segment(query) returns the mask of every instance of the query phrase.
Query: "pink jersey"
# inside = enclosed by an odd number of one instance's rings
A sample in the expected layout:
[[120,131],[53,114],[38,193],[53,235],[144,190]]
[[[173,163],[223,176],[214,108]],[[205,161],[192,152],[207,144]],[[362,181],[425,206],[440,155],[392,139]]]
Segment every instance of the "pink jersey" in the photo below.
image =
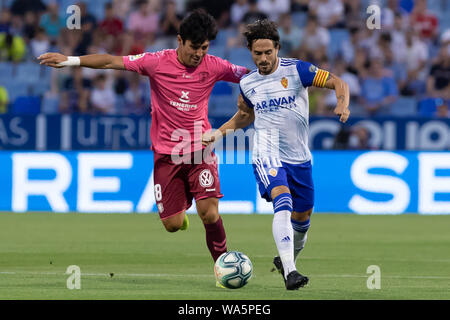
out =
[[[213,55],[206,55],[200,65],[194,68],[186,67],[177,60],[177,53],[175,48],[133,56],[124,56],[123,60],[126,69],[150,77],[152,117],[151,135],[152,145],[152,150],[162,154],[179,154],[201,150],[201,134],[212,128],[208,120],[208,99],[215,83],[222,80],[237,83],[246,72],[246,68],[234,65],[227,61]],[[184,147],[180,151],[181,141],[185,142]],[[223,108],[237,108],[231,105]]]

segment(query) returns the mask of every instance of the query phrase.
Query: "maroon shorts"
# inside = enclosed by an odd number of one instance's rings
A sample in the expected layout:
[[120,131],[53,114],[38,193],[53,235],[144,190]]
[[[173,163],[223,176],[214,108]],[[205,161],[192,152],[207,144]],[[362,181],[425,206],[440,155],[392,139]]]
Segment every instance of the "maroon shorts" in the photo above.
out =
[[214,155],[214,161],[207,163],[203,161],[199,164],[194,164],[194,160],[189,164],[184,163],[176,164],[171,160],[171,155],[161,154],[154,152],[154,190],[158,211],[162,220],[166,219],[188,209],[192,204],[192,199],[199,200],[212,197],[219,198],[224,197],[220,192],[220,185],[217,167],[217,159]]

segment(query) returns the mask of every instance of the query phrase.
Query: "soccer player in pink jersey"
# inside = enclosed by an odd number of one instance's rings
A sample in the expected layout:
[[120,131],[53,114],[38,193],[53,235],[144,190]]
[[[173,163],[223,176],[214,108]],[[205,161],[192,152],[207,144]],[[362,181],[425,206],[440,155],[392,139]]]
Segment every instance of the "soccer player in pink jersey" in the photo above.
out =
[[215,39],[218,29],[213,17],[201,9],[192,12],[181,23],[178,36],[178,48],[130,56],[114,56],[106,54],[97,54],[78,57],[68,57],[58,53],[47,53],[39,56],[40,63],[51,67],[78,66],[99,69],[112,69],[133,71],[150,78],[152,115],[151,137],[154,154],[154,189],[158,210],[163,224],[168,232],[173,232],[187,228],[188,222],[186,212],[195,197],[197,210],[206,230],[206,242],[214,261],[223,253],[227,251],[225,230],[218,212],[218,200],[221,196],[216,157],[212,154],[209,160],[203,158],[202,134],[212,128],[208,120],[208,101],[214,85],[219,81],[227,81],[237,83],[248,70],[244,67],[234,65],[223,59],[207,54],[210,41]]

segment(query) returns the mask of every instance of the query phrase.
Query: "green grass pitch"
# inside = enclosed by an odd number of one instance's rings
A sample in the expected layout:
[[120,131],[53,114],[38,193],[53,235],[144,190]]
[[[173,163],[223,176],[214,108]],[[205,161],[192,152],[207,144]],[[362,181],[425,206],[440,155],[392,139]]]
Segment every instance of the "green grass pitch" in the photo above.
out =
[[[192,299],[196,300],[298,299],[450,299],[450,216],[427,216],[411,215],[389,216],[370,216],[323,214],[313,214],[307,244],[297,263],[300,272],[310,277],[310,285],[297,291],[286,291],[280,275],[270,271],[276,250],[271,231],[272,215],[222,215],[228,238],[228,249],[242,251],[251,258],[254,268],[253,277],[246,287],[236,290],[216,288],[212,260],[206,247],[204,228],[198,216],[190,214],[190,229],[168,234],[155,214],[108,214],[0,213],[0,299]],[[81,270],[81,290],[68,290],[66,284],[68,277],[65,273],[68,265],[78,265]],[[375,264],[381,269],[381,289],[368,290],[367,285],[367,267]]]

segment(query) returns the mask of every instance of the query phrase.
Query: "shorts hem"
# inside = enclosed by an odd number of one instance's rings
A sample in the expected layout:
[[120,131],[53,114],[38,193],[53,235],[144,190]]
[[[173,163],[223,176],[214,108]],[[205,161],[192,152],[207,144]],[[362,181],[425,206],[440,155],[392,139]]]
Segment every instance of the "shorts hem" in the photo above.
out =
[[201,200],[208,198],[217,198],[219,199],[224,197],[224,195],[222,194],[216,194],[214,195],[208,195],[202,196],[198,198],[195,198],[196,201]]
[[293,208],[294,213],[295,212],[300,212],[298,213],[309,211],[309,210],[314,208],[314,205],[306,205],[302,207],[300,207],[301,210],[296,210],[299,209],[297,206],[297,208]]
[[169,215],[164,217],[161,217],[161,215],[159,212],[160,218],[160,220],[165,220],[176,215],[188,210],[192,204],[191,205],[184,209],[175,213]]

